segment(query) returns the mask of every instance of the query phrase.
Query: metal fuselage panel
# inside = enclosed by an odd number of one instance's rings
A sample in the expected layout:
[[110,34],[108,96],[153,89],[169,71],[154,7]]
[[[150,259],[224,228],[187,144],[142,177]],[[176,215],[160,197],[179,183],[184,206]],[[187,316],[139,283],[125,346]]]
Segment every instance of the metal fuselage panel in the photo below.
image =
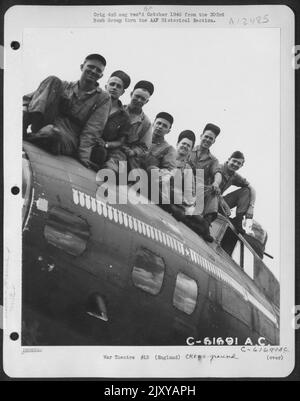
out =
[[[75,160],[67,157],[55,157],[31,145],[24,143],[25,151],[30,161],[33,177],[33,199],[29,217],[23,232],[23,343],[30,345],[185,345],[188,337],[200,338],[209,337],[237,337],[241,343],[249,336],[255,342],[261,335],[273,344],[278,343],[278,328],[272,318],[272,306],[262,294],[257,307],[251,297],[257,289],[234,265],[224,261],[214,247],[208,245],[182,224],[177,222],[157,206],[115,205],[111,208],[101,202],[97,203],[95,173],[86,169]],[[158,294],[150,294],[135,285],[132,275],[137,253],[142,247],[161,257],[165,264],[165,271],[162,286]],[[196,307],[192,314],[187,314],[174,306],[174,294],[178,273],[185,274],[197,283],[198,291]],[[97,319],[87,313],[87,306],[90,295],[95,293],[100,294],[107,308],[108,321]]]

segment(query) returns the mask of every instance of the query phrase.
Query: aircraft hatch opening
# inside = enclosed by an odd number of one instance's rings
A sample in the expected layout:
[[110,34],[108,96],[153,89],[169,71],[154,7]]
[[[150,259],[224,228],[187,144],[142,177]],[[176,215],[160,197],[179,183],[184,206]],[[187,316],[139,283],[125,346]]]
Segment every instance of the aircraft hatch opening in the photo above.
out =
[[98,319],[102,320],[106,322],[109,320],[108,317],[106,304],[104,298],[98,293],[92,293],[88,298],[88,300],[86,306],[86,313],[91,316]]

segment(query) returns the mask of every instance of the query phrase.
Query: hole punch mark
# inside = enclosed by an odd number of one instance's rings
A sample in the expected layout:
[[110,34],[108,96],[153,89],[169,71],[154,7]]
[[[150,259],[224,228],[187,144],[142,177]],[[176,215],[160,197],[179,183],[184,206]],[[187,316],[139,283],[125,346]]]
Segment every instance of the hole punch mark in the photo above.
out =
[[14,50],[18,50],[20,47],[20,43],[17,41],[12,41],[11,44],[11,48]]
[[17,341],[19,338],[19,334],[16,332],[14,332],[10,334],[10,339],[13,341]]
[[11,188],[11,191],[13,195],[18,195],[20,191],[19,187],[15,186]]

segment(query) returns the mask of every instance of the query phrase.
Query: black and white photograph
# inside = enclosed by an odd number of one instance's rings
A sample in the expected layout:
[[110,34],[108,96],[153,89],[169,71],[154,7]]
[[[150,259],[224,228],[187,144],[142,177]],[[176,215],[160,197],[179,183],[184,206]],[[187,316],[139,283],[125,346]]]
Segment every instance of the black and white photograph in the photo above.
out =
[[293,327],[289,310],[293,304],[294,278],[294,140],[293,75],[288,56],[293,42],[293,14],[287,6],[214,7],[210,6],[150,6],[24,7],[12,7],[6,14],[5,40],[12,45],[7,58],[8,73],[5,78],[4,131],[5,201],[4,295],[4,368],[14,376],[91,376],[106,377],[147,376],[178,377],[287,375],[293,368]]

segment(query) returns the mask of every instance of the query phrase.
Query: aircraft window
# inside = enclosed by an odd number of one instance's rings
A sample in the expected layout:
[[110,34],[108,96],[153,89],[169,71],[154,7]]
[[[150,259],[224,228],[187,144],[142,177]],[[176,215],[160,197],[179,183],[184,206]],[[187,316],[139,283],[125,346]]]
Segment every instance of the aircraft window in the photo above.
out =
[[143,290],[152,294],[157,295],[161,289],[163,281],[164,276],[165,266],[163,259],[149,250],[142,247],[137,253],[132,273],[132,278],[135,285]]
[[248,248],[237,236],[231,229],[232,228],[228,228],[223,238],[221,243],[222,247],[228,254],[245,272],[252,280],[254,277],[254,256],[252,252]]
[[53,207],[49,212],[49,216],[44,231],[44,235],[47,241],[52,245],[63,250],[67,253],[76,256],[80,255],[85,251],[90,234],[88,225],[85,220],[66,210],[59,207]]
[[32,194],[32,175],[29,161],[27,158],[25,153],[23,151],[22,166],[22,194],[23,202],[22,213],[22,217],[23,227],[25,226],[25,222],[26,222],[29,211]]
[[234,261],[240,266],[241,266],[241,242],[239,241],[238,240],[234,248],[231,256]]
[[192,314],[195,308],[198,294],[198,287],[196,281],[191,278],[183,273],[178,273],[176,280],[176,284],[173,299],[173,303],[176,308],[188,314]]
[[246,274],[252,279],[254,278],[254,256],[252,252],[245,246],[244,247],[244,263],[243,267]]

